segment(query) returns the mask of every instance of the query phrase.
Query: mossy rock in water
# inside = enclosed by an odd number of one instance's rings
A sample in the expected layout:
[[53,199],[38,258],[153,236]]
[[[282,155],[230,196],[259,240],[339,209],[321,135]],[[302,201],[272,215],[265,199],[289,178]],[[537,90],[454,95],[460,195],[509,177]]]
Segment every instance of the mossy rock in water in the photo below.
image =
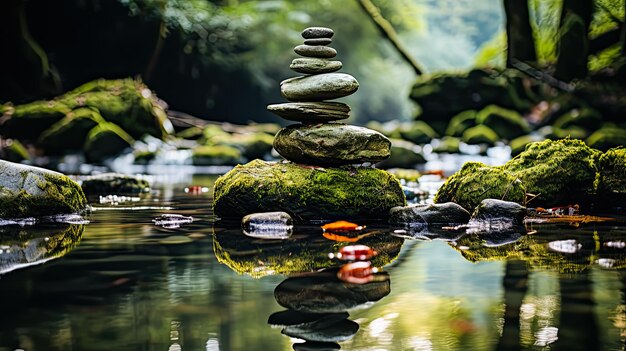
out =
[[572,139],[564,139],[556,141],[548,140],[531,144],[527,146],[526,150],[505,164],[501,168],[520,179],[530,194],[538,196],[530,203],[534,206],[552,207],[578,203],[583,204],[588,204],[591,195],[595,193],[594,182],[597,170],[596,160],[599,155],[599,151],[589,148],[583,141]]
[[195,165],[200,165],[204,166],[211,165],[235,165],[244,162],[241,152],[238,148],[226,145],[208,145],[206,146],[200,146],[193,149],[192,162]]
[[105,122],[98,111],[94,108],[87,107],[83,107],[74,110],[66,115],[63,119],[53,125],[41,134],[37,143],[45,150],[46,154],[53,154],[62,153],[71,150],[81,150],[85,143],[89,131],[101,123]]
[[526,189],[520,180],[512,174],[498,167],[491,167],[479,162],[466,162],[461,169],[461,170],[450,176],[438,191],[434,199],[434,203],[454,202],[471,212],[485,199],[498,199],[515,202],[523,204],[526,196]]
[[133,138],[117,125],[109,122],[101,123],[89,131],[84,148],[86,159],[90,162],[100,162],[107,158],[113,157],[118,155],[127,148],[131,147],[134,142]]
[[585,107],[575,108],[568,111],[562,115],[557,118],[553,125],[553,126],[557,128],[566,129],[573,126],[581,127],[587,130],[592,130],[596,129],[598,125],[602,122],[602,117],[600,113],[596,110],[591,108]]
[[438,134],[426,122],[418,120],[408,124],[404,124],[400,126],[399,131],[400,134],[403,139],[412,142],[416,144],[425,144],[429,142],[433,139],[438,137]]
[[415,168],[416,165],[425,163],[426,161],[424,157],[417,151],[418,146],[411,142],[400,139],[391,139],[391,157],[386,160],[377,163],[377,167],[382,169],[395,168]]
[[450,136],[446,136],[438,141],[437,145],[433,147],[433,152],[438,153],[460,153],[460,139],[455,137]]
[[193,140],[201,138],[203,135],[204,128],[196,126],[192,126],[192,127],[185,129],[181,131],[176,134],[176,137],[184,139],[189,139]]
[[211,143],[215,145],[223,145],[235,147],[241,151],[242,156],[249,160],[259,158],[263,158],[265,155],[270,153],[273,147],[274,136],[260,132],[258,133],[250,133],[242,134],[238,133],[222,135],[217,135],[212,138]]
[[473,110],[468,110],[460,113],[451,118],[450,122],[448,124],[445,134],[448,136],[461,137],[466,130],[476,125],[476,117],[477,111]]
[[73,110],[83,107],[91,107],[97,109],[105,120],[116,123],[129,134],[136,138],[147,134],[162,138],[167,135],[169,122],[165,111],[154,94],[141,81],[130,79],[108,80],[101,79],[89,82],[65,94],[48,101],[44,100],[16,106],[4,112],[5,120],[0,126],[0,132],[4,135],[33,140],[37,140],[42,132],[65,117]]
[[12,162],[21,162],[26,160],[30,160],[30,155],[27,150],[21,142],[17,140],[11,139],[5,140],[5,147],[0,148],[0,159]]
[[255,160],[247,164],[237,166],[216,181],[214,193],[214,212],[217,216],[225,218],[240,218],[251,213],[261,212],[282,211],[289,213],[295,220],[317,220],[340,219],[349,220],[366,219],[373,220],[386,218],[389,209],[395,206],[402,206],[407,202],[398,180],[392,175],[382,170],[364,167],[324,168],[306,166],[293,163],[274,163]]
[[500,107],[496,105],[489,105],[477,113],[476,118],[476,123],[490,127],[499,137],[510,140],[527,133],[531,131],[528,123],[518,112]]
[[150,191],[150,183],[146,180],[139,177],[114,173],[105,173],[86,177],[81,182],[81,186],[85,194],[89,196],[116,194],[138,194]]
[[468,144],[485,144],[489,146],[493,146],[500,138],[496,132],[488,126],[482,125],[477,125],[466,130],[463,134],[462,140]]
[[80,186],[65,175],[55,172],[40,168],[17,164],[0,160],[0,218],[42,217],[50,215],[74,213],[85,208],[86,204],[86,198]]
[[387,231],[378,231],[370,236],[365,236],[355,243],[331,241],[323,237],[321,227],[303,227],[295,226],[294,231],[294,236],[286,240],[259,240],[244,236],[240,227],[217,232],[213,235],[213,247],[217,260],[238,273],[258,278],[270,275],[312,272],[325,268],[337,266],[337,261],[328,258],[329,253],[337,253],[342,246],[358,244],[365,245],[377,251],[378,255],[371,259],[373,266],[380,267],[387,265],[396,259],[400,252],[404,239],[388,235]]
[[617,127],[610,126],[606,126],[596,131],[592,134],[586,139],[586,144],[590,147],[598,149],[604,151],[606,151],[612,148],[626,145],[626,129]]
[[598,163],[599,174],[597,191],[598,197],[597,204],[599,207],[626,206],[626,148],[621,147],[609,150],[600,156]]
[[77,246],[81,239],[84,228],[84,224],[55,224],[53,225],[41,225],[21,227],[22,226],[4,226],[0,227],[0,245],[9,249],[0,252],[0,274],[5,273],[10,271],[45,262],[51,259],[64,256]]
[[524,135],[514,139],[510,141],[509,145],[511,148],[511,156],[516,156],[525,150],[527,145],[531,143],[545,140],[545,138],[539,135],[533,134],[527,134],[529,135]]

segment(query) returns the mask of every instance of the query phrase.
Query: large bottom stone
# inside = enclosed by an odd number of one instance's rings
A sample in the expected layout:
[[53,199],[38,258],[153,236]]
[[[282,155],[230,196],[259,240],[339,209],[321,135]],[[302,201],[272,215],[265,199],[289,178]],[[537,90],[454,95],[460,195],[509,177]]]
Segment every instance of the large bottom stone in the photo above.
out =
[[397,206],[404,206],[406,202],[400,184],[394,176],[384,171],[371,168],[317,168],[291,163],[274,163],[255,160],[247,164],[238,166],[218,179],[215,184],[214,199],[214,211],[217,216],[224,218],[240,218],[248,214],[258,212],[281,211],[289,213],[296,220],[310,220],[343,219],[347,220],[366,219],[371,220],[386,219],[391,208]]

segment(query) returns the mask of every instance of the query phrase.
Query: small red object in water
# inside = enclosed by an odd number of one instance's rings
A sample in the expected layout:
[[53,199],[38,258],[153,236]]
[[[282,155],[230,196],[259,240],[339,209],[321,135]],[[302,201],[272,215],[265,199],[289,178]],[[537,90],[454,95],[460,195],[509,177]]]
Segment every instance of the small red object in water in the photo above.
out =
[[365,228],[365,226],[360,226],[357,224],[345,221],[336,221],[338,222],[334,222],[326,224],[320,227],[325,231],[339,232],[354,231],[359,231]]
[[333,256],[342,260],[357,261],[362,261],[367,260],[377,255],[377,252],[369,247],[364,245],[352,245],[346,246],[341,248],[338,253]]
[[208,187],[204,187],[195,185],[187,187],[184,189],[186,193],[196,194],[200,194],[208,192]]
[[376,268],[371,266],[371,262],[367,261],[361,261],[359,262],[349,263],[342,266],[339,270],[337,274],[337,278],[345,282],[356,284],[365,284],[371,282],[374,278],[374,274],[378,271]]

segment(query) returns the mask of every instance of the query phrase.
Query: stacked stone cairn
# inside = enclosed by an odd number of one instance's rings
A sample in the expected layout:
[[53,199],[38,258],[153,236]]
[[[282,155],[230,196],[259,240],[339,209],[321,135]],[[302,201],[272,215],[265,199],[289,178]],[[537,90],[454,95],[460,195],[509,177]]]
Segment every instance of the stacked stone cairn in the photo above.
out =
[[301,122],[283,128],[276,134],[273,145],[275,150],[288,161],[268,162],[257,160],[238,166],[218,179],[215,184],[213,209],[216,215],[223,218],[238,218],[257,212],[285,211],[297,221],[343,219],[351,220],[368,219],[387,219],[391,207],[406,205],[406,201],[398,180],[386,171],[367,166],[390,157],[391,143],[384,135],[370,129],[336,122],[349,117],[350,107],[342,102],[329,101],[354,94],[359,86],[357,80],[349,74],[337,73],[342,67],[342,63],[333,59],[338,53],[330,46],[334,32],[330,28],[313,27],[303,30],[304,44],[296,46],[294,51],[302,57],[293,60],[290,69],[305,75],[284,80],[280,85],[281,95],[291,102],[269,105],[268,110],[287,120]]
[[342,63],[333,59],[338,52],[328,45],[332,42],[333,30],[329,28],[311,27],[303,30],[304,45],[295,46],[294,51],[304,57],[293,59],[290,69],[307,75],[286,79],[280,85],[282,96],[293,102],[269,105],[268,110],[287,120],[302,122],[282,129],[275,135],[274,148],[284,158],[293,162],[320,166],[374,163],[389,158],[391,143],[384,135],[367,128],[332,122],[349,118],[350,107],[344,103],[327,101],[351,95],[358,90],[359,84],[353,76],[343,73],[334,73],[342,68]]

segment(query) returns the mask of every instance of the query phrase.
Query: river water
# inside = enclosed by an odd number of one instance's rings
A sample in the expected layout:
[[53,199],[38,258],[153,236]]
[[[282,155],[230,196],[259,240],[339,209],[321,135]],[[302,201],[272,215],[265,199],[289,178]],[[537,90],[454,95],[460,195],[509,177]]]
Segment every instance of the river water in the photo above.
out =
[[[530,236],[513,233],[493,237],[440,231],[398,232],[381,224],[369,223],[357,243],[370,246],[380,253],[371,262],[380,269],[370,284],[350,284],[337,279],[337,269],[345,263],[328,257],[353,241],[342,237],[324,237],[318,225],[296,226],[290,239],[279,241],[245,237],[238,223],[218,222],[211,211],[211,188],[216,176],[155,177],[153,191],[138,198],[118,198],[113,202],[93,200],[88,224],[1,226],[0,261],[0,350],[47,350],[336,350],[624,350],[626,337],[626,228],[623,221],[576,225],[529,225]],[[153,220],[168,212],[193,217],[193,222],[174,227],[156,225]]]

